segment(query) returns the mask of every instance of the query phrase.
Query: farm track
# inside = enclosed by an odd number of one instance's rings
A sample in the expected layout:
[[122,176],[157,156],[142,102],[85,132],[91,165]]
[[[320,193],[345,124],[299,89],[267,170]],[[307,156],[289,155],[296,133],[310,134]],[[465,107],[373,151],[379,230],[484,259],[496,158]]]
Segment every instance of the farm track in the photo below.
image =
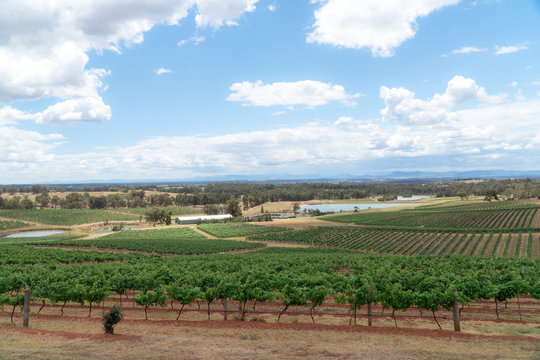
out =
[[[468,333],[464,332],[459,333],[454,331],[407,327],[407,322],[414,319],[399,318],[402,327],[353,325],[335,325],[312,323],[271,323],[235,320],[202,320],[136,319],[124,319],[123,322],[130,324],[184,326],[193,327],[274,330],[319,331],[351,332],[366,333],[375,333],[389,335],[399,335],[454,338],[471,339],[482,339],[520,341],[538,343],[539,339],[533,336],[522,335],[518,336],[512,335]],[[138,339],[141,337],[134,335],[115,335],[111,338],[101,334],[83,334],[72,332],[60,332],[52,330],[29,329],[20,327],[0,326],[0,331],[15,331],[31,333],[42,335],[46,334],[72,338],[91,338],[103,340],[111,339],[118,340]],[[101,316],[85,317],[36,314],[31,317],[46,320],[63,320],[101,323]],[[433,322],[431,318],[425,317],[426,322]],[[9,312],[0,312],[4,316],[9,316]],[[357,316],[365,322],[366,316]],[[392,318],[386,314],[385,319]],[[505,321],[496,321],[501,324]],[[17,318],[22,317],[18,313]],[[233,315],[234,311],[228,314]],[[438,319],[442,322],[446,320]]]

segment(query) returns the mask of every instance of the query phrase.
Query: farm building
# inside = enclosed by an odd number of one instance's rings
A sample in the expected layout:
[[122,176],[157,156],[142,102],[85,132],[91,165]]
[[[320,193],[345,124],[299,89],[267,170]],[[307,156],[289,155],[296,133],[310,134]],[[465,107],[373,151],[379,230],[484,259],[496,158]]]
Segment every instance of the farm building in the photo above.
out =
[[195,224],[200,221],[204,221],[223,220],[232,218],[232,215],[228,214],[223,214],[225,215],[209,215],[191,216],[177,217],[175,220],[176,223],[180,225],[191,224]]

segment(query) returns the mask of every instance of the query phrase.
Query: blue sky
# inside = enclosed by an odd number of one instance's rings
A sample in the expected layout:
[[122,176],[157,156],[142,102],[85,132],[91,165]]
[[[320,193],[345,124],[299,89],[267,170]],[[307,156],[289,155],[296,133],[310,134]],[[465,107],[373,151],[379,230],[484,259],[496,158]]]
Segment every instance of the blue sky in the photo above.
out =
[[31,1],[9,0],[0,12],[0,162],[3,168],[0,183],[33,183],[51,181],[177,179],[239,175],[275,178],[287,176],[324,177],[389,173],[393,171],[508,170],[538,170],[540,159],[540,1],[370,0],[281,1],[277,0],[141,0],[72,2],[64,0],[36,5]]

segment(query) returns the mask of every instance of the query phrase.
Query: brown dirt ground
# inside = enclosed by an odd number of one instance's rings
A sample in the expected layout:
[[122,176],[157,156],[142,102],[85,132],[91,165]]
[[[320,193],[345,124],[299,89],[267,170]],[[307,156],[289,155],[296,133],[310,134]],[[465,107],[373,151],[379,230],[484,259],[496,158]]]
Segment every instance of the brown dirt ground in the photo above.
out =
[[6,325],[7,318],[4,313],[0,320],[0,358],[12,359],[211,359],[406,359],[534,359],[540,355],[538,337],[508,335],[458,334],[447,330],[417,329],[406,328],[328,325],[290,322],[277,324],[257,321],[243,322],[234,320],[224,321],[161,320],[125,319],[115,328],[116,336],[103,336],[99,318],[100,312],[96,311],[96,317],[87,318],[31,316],[31,329]]

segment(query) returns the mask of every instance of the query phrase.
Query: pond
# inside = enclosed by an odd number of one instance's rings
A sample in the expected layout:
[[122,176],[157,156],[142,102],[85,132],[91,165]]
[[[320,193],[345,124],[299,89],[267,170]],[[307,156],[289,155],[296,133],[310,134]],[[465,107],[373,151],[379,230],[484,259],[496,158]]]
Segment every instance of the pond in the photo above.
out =
[[56,230],[45,230],[41,231],[33,231],[23,232],[12,234],[5,237],[8,238],[15,238],[34,237],[40,237],[52,235],[59,234],[67,232],[68,231]]
[[386,204],[376,203],[370,204],[362,203],[360,204],[319,204],[307,205],[300,207],[299,212],[304,212],[304,208],[307,211],[317,209],[322,212],[331,212],[350,211],[354,211],[355,207],[359,210],[373,209],[393,207],[400,206],[415,205],[419,204],[397,203],[390,203]]
[[432,195],[413,195],[411,196],[398,196],[397,199],[399,201],[414,201],[424,199],[433,198],[436,196]]
[[[101,232],[108,231],[112,231],[113,227],[111,226],[109,227],[100,228],[95,230],[93,231],[95,232]],[[137,227],[131,226],[125,226],[120,230],[128,230],[137,229]]]

